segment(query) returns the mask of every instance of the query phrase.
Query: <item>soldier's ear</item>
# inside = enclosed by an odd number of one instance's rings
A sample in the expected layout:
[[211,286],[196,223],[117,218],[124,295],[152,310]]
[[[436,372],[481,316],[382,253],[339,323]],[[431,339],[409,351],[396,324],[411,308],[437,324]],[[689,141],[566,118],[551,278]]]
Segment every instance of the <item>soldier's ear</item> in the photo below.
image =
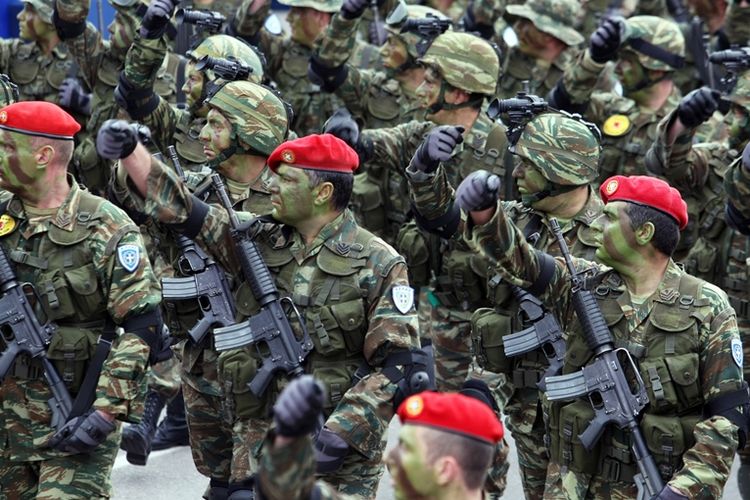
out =
[[44,168],[51,163],[55,155],[55,150],[53,146],[48,144],[45,144],[37,149],[34,154],[36,162],[39,168]]
[[330,182],[322,182],[316,187],[317,193],[314,199],[314,203],[319,206],[326,205],[332,200],[334,189],[334,185]]
[[655,234],[655,227],[653,223],[648,220],[639,227],[635,229],[635,233],[636,241],[640,246],[644,246],[650,242],[653,238]]

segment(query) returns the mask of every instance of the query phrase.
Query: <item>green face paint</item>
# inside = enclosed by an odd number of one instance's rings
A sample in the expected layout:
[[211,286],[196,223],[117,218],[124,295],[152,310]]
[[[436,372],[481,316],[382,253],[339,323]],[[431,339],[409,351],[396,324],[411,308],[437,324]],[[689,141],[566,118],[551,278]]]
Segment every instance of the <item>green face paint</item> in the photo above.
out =
[[619,271],[625,267],[635,265],[639,263],[644,264],[644,260],[637,250],[639,246],[636,240],[635,232],[630,226],[630,220],[625,212],[626,202],[616,201],[605,205],[601,215],[592,225],[597,243],[596,258],[601,262]]
[[0,133],[0,171],[0,187],[23,197],[31,189],[35,189],[35,185],[44,175],[44,168],[39,168],[34,157],[34,150],[31,143],[31,137],[21,134],[4,131]]
[[623,50],[615,67],[615,72],[618,79],[622,85],[624,94],[627,95],[635,91],[642,83],[647,76],[645,70],[638,60],[638,56],[633,51]]
[[396,35],[392,33],[389,33],[385,43],[379,50],[382,59],[382,63],[385,68],[395,70],[407,62],[409,56],[406,44]]
[[529,160],[520,156],[521,161],[514,169],[512,173],[513,178],[516,179],[516,183],[520,194],[523,195],[538,193],[546,188],[547,180],[542,174],[541,170],[537,167]]
[[439,493],[440,488],[435,479],[431,465],[427,464],[426,457],[426,445],[419,433],[419,427],[406,424],[399,429],[399,440],[397,446],[392,449],[385,458],[385,462],[393,479],[394,485],[394,495],[397,500],[419,500],[434,497]]
[[310,219],[315,213],[314,200],[315,194],[310,187],[310,181],[308,176],[302,169],[291,167],[282,163],[273,177],[270,188],[273,209],[272,213],[273,217],[282,222],[296,227],[299,223]]
[[185,94],[187,107],[191,108],[200,100],[205,80],[203,73],[195,68],[196,63],[191,61],[187,64],[186,71],[186,80],[181,90]]
[[206,123],[202,129],[199,138],[203,145],[203,151],[208,160],[212,160],[218,156],[221,152],[227,149],[231,146],[231,123],[221,113],[212,108],[208,113]]

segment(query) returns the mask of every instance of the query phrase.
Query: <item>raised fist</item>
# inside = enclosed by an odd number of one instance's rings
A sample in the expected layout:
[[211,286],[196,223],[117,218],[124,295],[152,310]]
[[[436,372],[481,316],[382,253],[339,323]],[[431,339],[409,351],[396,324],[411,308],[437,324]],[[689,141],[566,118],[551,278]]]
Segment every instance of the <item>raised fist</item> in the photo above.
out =
[[304,375],[293,380],[281,393],[273,407],[274,421],[276,425],[276,433],[281,436],[290,437],[297,437],[310,433],[316,428],[325,398],[325,392],[323,386],[310,375]]
[[485,170],[479,170],[473,172],[464,178],[456,191],[456,202],[461,209],[467,212],[484,210],[497,204],[501,182],[499,177]]
[[719,106],[720,92],[707,87],[703,87],[694,90],[681,99],[677,113],[680,120],[686,128],[694,128],[710,118]]
[[96,144],[96,148],[99,155],[103,158],[113,160],[125,158],[131,154],[140,140],[146,143],[151,134],[146,126],[135,123],[132,124],[122,120],[111,119],[104,122],[97,135]]
[[142,20],[140,31],[141,37],[148,39],[156,39],[161,37],[165,32],[168,24],[174,12],[175,7],[179,4],[179,0],[151,0]]
[[624,20],[621,18],[606,18],[591,36],[589,49],[591,57],[595,62],[604,63],[616,59],[619,48],[622,42],[622,34],[624,30]]
[[369,0],[344,0],[343,4],[340,11],[342,16],[346,19],[352,20],[360,17],[364,12],[369,4]]
[[85,91],[76,78],[65,78],[60,86],[58,96],[60,105],[80,114],[89,115],[91,112],[91,95]]
[[440,126],[433,129],[426,137],[417,149],[411,162],[414,169],[427,173],[435,172],[440,162],[444,162],[451,158],[451,154],[457,145],[463,142],[463,136],[464,128],[459,126]]
[[323,126],[323,133],[331,134],[346,142],[351,147],[356,150],[360,133],[358,125],[347,109],[342,107],[336,110],[327,120]]

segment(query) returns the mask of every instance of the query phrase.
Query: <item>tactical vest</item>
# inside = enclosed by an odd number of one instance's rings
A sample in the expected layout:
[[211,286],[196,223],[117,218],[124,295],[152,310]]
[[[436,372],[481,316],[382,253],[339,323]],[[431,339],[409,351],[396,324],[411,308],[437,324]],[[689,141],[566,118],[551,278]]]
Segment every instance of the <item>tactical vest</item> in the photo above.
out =
[[187,171],[199,171],[207,161],[203,150],[203,146],[199,139],[200,132],[207,120],[201,117],[194,117],[189,113],[183,111],[179,113],[174,134],[175,148],[180,158],[183,168]]
[[[695,444],[693,429],[702,418],[703,397],[700,378],[700,332],[703,322],[711,313],[709,300],[702,297],[703,281],[683,273],[677,290],[663,290],[655,301],[642,337],[648,344],[644,346],[628,341],[629,331],[621,309],[616,300],[620,293],[615,290],[621,283],[618,276],[611,274],[592,291],[619,347],[626,347],[638,364],[641,376],[647,388],[650,404],[642,415],[640,426],[647,445],[653,456],[665,482],[682,466],[682,454]],[[629,434],[609,426],[596,446],[590,451],[585,450],[577,436],[583,432],[594,415],[590,402],[586,399],[579,399],[572,403],[552,404],[549,422],[550,453],[552,460],[573,471],[591,474],[609,481],[631,482],[638,469],[630,448]],[[581,334],[578,330],[567,338],[567,350],[563,372],[569,373],[578,371],[593,358]]]
[[658,135],[657,126],[661,117],[653,114],[638,113],[637,109],[631,107],[622,110],[612,109],[613,115],[621,114],[627,117],[628,124],[625,132],[620,131],[615,134],[608,134],[607,121],[614,119],[609,116],[602,127],[602,150],[599,162],[599,183],[614,175],[646,175],[645,162],[645,155],[651,144],[656,140]]
[[[46,318],[56,323],[58,327],[47,350],[47,357],[52,360],[70,391],[75,395],[81,383],[90,358],[94,355],[99,337],[107,317],[108,290],[102,289],[94,264],[92,251],[88,240],[101,224],[100,207],[106,201],[83,190],[80,194],[80,202],[72,231],[63,230],[50,223],[47,233],[34,235],[28,241],[21,237],[26,224],[0,239],[9,257],[15,264],[18,281],[31,283],[35,288],[38,300]],[[108,256],[116,251],[116,247],[122,236],[130,232],[139,232],[134,224],[124,224],[108,243],[105,252]],[[12,199],[8,207],[10,212],[18,213],[22,210],[20,200]],[[42,378],[42,369],[35,370],[33,360],[29,370],[29,378]],[[17,360],[16,369],[22,368]]]
[[[58,102],[59,88],[73,65],[73,61],[69,56],[64,44],[59,44],[49,56],[45,56],[34,42],[28,43],[18,43],[9,65],[9,73],[12,81],[19,86],[20,100],[37,100],[53,102]],[[57,55],[58,50],[61,56]]]

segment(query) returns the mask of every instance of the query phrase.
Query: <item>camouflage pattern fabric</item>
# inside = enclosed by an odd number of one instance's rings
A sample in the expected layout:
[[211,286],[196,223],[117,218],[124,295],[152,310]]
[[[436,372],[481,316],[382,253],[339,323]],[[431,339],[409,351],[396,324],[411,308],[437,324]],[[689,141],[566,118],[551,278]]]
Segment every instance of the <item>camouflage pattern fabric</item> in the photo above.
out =
[[501,99],[514,97],[518,91],[523,90],[523,82],[529,81],[529,92],[534,95],[546,96],[563,76],[564,71],[577,59],[578,49],[570,48],[565,50],[551,63],[524,54],[516,45],[504,51],[504,57],[501,71],[502,77],[498,82],[498,90],[497,97]]
[[725,176],[724,186],[729,200],[734,207],[738,209],[744,218],[750,218],[750,172],[743,166],[743,162],[738,157],[730,166]]
[[452,86],[470,93],[482,94],[486,96],[495,96],[499,74],[499,54],[496,49],[480,37],[465,33],[457,32],[446,32],[436,38],[420,61],[423,65],[436,68],[444,81]]
[[[653,328],[651,319],[656,315],[673,322],[688,324],[693,352],[667,357],[667,362],[676,367],[678,361],[696,365],[686,383],[694,384],[696,389],[691,397],[706,400],[740,388],[742,381],[740,364],[733,359],[731,343],[740,341],[735,316],[724,293],[716,287],[685,273],[671,261],[656,292],[640,306],[632,305],[624,282],[615,271],[603,265],[573,257],[574,267],[587,273],[587,288],[608,287],[610,298],[596,297],[600,304],[605,303],[615,323],[612,327],[615,340],[633,352],[638,345],[657,356],[666,347],[656,348],[654,344],[661,341],[658,331]],[[703,420],[699,410],[690,414],[692,424],[685,428],[680,457],[672,456],[672,463],[680,464],[665,477],[673,488],[691,498],[719,498],[729,473],[737,444],[737,428],[724,417],[716,416]],[[471,245],[487,257],[508,282],[524,287],[530,286],[541,273],[540,256],[525,240],[519,229],[513,225],[502,206],[489,222],[466,230],[464,236]],[[548,477],[545,498],[623,498],[636,496],[635,484],[627,480],[580,472],[577,464],[566,462],[554,452],[554,431],[560,430],[559,441],[566,435],[560,422],[562,409],[574,408],[585,426],[590,418],[591,408],[589,401],[580,400],[567,406],[552,405],[549,424],[553,439],[552,461],[566,466]],[[578,323],[574,321],[570,298],[571,284],[565,263],[558,257],[550,283],[541,298],[557,315],[560,322],[568,333],[564,374],[579,370],[591,357],[582,339]],[[667,406],[664,414],[651,405],[643,414],[642,430],[650,441],[656,421],[682,421],[687,415],[676,418],[678,408]],[[701,322],[674,306],[678,290],[697,290],[692,307],[704,315]],[[602,442],[594,450],[582,455],[589,465],[595,467],[606,463]],[[573,457],[581,457],[582,446],[573,439]],[[602,441],[614,446],[616,433],[609,432]],[[657,445],[655,450],[650,443],[652,454],[664,453]],[[649,399],[657,401],[651,389],[649,393]],[[649,358],[641,360],[641,370]],[[619,478],[628,475],[621,469]],[[572,436],[581,431],[573,428]]]
[[291,7],[300,7],[313,9],[321,12],[334,13],[338,12],[343,4],[343,0],[282,0],[278,3]]
[[18,93],[18,87],[10,80],[8,76],[4,74],[0,74],[0,105],[4,107],[17,101],[19,96]]
[[[603,16],[607,15],[611,4],[609,0],[581,0],[582,7],[578,12],[577,25],[580,32],[587,40],[599,25]],[[620,5],[617,14],[627,18],[635,13],[637,6],[645,0],[624,0]]]
[[550,0],[528,0],[524,5],[507,5],[506,10],[506,18],[520,17],[531,21],[537,29],[560,40],[569,46],[576,46],[583,43],[585,39],[573,26],[576,14],[580,11],[581,5],[575,0],[554,1]]
[[180,371],[179,369],[180,365],[177,358],[172,357],[167,360],[155,364],[150,367],[147,376],[147,386],[149,390],[157,393],[165,401],[169,401],[177,395],[180,389],[181,383]]
[[0,73],[6,73],[18,85],[21,100],[38,100],[59,103],[58,95],[60,86],[72,67],[73,62],[65,45],[60,43],[54,46],[48,55],[43,53],[39,45],[35,42],[29,42],[19,39],[2,39],[0,43]]

